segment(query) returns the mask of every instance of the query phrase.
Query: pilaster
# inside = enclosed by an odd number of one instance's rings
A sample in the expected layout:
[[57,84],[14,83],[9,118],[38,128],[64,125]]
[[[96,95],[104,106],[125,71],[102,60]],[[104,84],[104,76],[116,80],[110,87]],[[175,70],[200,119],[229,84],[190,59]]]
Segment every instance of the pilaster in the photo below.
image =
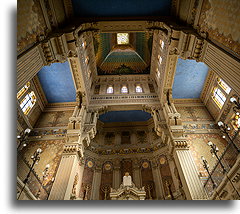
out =
[[206,200],[207,196],[203,186],[199,178],[197,169],[192,156],[189,150],[189,148],[188,144],[186,140],[180,139],[182,140],[174,140],[173,143],[174,150],[173,151],[173,156],[175,160],[179,173],[182,183],[184,191],[186,195],[186,199],[189,200]]
[[165,199],[164,198],[164,189],[161,177],[160,168],[159,170],[159,165],[155,159],[154,159],[152,160],[151,161],[152,171],[154,183],[155,184],[155,188],[157,200]]
[[100,188],[101,181],[102,169],[102,164],[100,162],[96,162],[96,166],[95,167],[93,177],[92,186],[91,190],[92,188],[90,199],[93,200],[99,200]]

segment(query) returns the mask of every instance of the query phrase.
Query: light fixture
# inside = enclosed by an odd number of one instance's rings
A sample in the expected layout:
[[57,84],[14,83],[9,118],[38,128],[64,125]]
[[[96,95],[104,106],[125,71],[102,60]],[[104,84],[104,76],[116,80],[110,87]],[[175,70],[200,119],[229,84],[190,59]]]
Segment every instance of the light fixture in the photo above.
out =
[[218,154],[217,154],[219,151],[218,147],[215,145],[217,144],[215,144],[210,141],[209,140],[208,144],[211,148],[210,151],[213,157],[215,156],[217,159],[223,170],[223,174],[224,172],[225,174],[226,170],[219,157],[218,158]]
[[216,187],[216,185],[212,177],[210,172],[209,171],[209,165],[206,159],[202,156],[201,157],[203,164],[203,166],[206,170],[208,174],[208,176],[210,179],[213,185],[213,189],[217,188]]
[[233,103],[237,101],[235,97],[231,97],[230,99],[230,103],[231,102]]
[[221,121],[220,122],[219,120],[218,125],[221,131],[224,135],[221,137],[225,139],[226,137],[227,136],[230,142],[238,152],[239,154],[240,152],[240,150],[233,141],[233,139],[235,139],[238,133],[238,132],[234,135],[236,136],[231,137],[229,133],[229,132],[231,129],[229,126]]
[[42,151],[42,149],[40,148],[38,148],[31,157],[31,158],[33,162],[27,175],[23,182],[24,184],[24,185],[19,194],[17,198],[18,201],[20,197],[29,179],[31,173],[35,164],[37,164],[39,162],[40,158],[39,156]]
[[23,147],[27,146],[27,138],[29,135],[31,131],[31,129],[27,128],[18,135],[17,134],[17,138],[19,142],[17,149],[17,151],[21,150]]

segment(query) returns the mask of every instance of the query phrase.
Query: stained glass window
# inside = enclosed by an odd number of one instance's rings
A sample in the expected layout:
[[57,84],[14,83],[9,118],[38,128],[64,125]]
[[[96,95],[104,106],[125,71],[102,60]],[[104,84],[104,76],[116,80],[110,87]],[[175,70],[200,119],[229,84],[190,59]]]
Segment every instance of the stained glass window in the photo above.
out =
[[129,34],[127,33],[117,33],[117,44],[121,45],[122,44],[128,44],[129,42]]
[[223,105],[226,100],[226,97],[223,93],[219,88],[215,87],[213,91],[213,99],[220,109],[221,108],[222,108]]
[[138,93],[142,93],[143,91],[141,86],[139,85],[137,85],[136,88],[136,92]]
[[31,92],[27,94],[23,100],[21,101],[20,106],[22,110],[24,113],[25,114],[27,115],[35,104],[36,102],[36,97],[33,91],[31,91]]
[[27,82],[26,85],[23,86],[21,90],[17,93],[17,99],[21,98],[23,94],[27,91],[30,86],[30,82]]
[[221,78],[217,78],[217,80],[218,84],[222,87],[220,88],[224,88],[223,89],[228,95],[230,93],[231,89]]
[[113,93],[113,87],[111,86],[110,85],[107,89],[107,93]]
[[128,93],[128,89],[127,86],[122,86],[121,91],[121,93]]

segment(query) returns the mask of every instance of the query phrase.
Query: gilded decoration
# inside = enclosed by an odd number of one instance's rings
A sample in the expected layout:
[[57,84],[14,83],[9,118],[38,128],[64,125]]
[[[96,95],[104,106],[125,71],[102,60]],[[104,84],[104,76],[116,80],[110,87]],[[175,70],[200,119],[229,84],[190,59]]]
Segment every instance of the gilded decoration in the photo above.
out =
[[138,32],[129,34],[123,33],[100,33],[94,34],[93,39],[94,48],[98,73],[99,75],[118,74],[149,74],[150,70],[150,63],[152,44],[152,33]]
[[69,119],[72,115],[72,111],[59,111],[57,112],[43,112],[41,115],[41,116],[37,122],[35,127],[37,128],[52,127],[60,127],[65,126],[66,128],[69,122]]
[[177,111],[181,114],[181,118],[183,122],[186,121],[213,121],[213,119],[212,117],[206,108],[207,107],[201,106],[197,106],[195,107],[177,107]]
[[40,3],[40,1],[34,0],[18,0],[17,9],[18,10],[17,17],[18,21],[17,22],[17,48],[18,54],[19,54],[31,46],[37,41],[38,41],[40,36],[45,35],[45,33],[47,29],[44,19]]
[[225,1],[217,0],[204,0],[200,17],[199,21],[200,31],[203,32],[207,32],[209,39],[214,40],[240,55],[240,33],[239,28],[240,22],[240,18],[239,14],[240,4],[239,0],[223,0]]
[[206,144],[210,141],[217,145],[218,149],[219,147],[219,153],[218,151],[219,156],[221,155],[227,145],[227,143],[220,135],[216,134],[189,134],[187,137],[190,147],[189,147],[194,159],[196,165],[201,177],[207,177],[207,175],[206,171],[203,167],[202,163],[201,156],[204,156],[208,162],[210,169],[210,171],[217,161],[216,157],[213,157],[211,153],[210,152],[210,147]]
[[[57,170],[62,156],[63,149],[65,142],[64,140],[50,140],[46,141],[35,141],[37,142],[31,141],[28,145],[28,146],[23,149],[22,152],[23,161],[25,161],[29,168],[32,164],[32,160],[31,157],[35,151],[39,148],[43,149],[40,155],[40,160],[38,164],[34,166],[34,173],[37,179],[37,180],[32,177],[29,181],[28,184],[33,192],[37,194],[39,190],[40,186],[37,184],[43,182],[43,172],[46,167],[47,163],[48,164],[50,165],[47,176],[45,177],[44,181],[44,189],[43,189],[42,189],[40,197],[43,199],[46,196],[43,190],[49,191],[51,188],[56,175]],[[26,171],[30,170],[28,168]],[[18,166],[20,163],[19,161]]]

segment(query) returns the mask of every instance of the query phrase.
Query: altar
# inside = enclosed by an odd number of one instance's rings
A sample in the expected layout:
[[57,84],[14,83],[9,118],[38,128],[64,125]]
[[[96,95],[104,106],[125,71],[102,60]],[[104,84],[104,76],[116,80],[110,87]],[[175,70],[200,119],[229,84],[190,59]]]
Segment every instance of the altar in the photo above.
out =
[[116,190],[112,188],[111,188],[110,192],[110,196],[111,200],[145,200],[146,196],[146,192],[144,188],[145,187],[139,188],[138,189],[132,181],[132,179],[128,172],[127,171],[123,177],[123,181],[119,188]]

